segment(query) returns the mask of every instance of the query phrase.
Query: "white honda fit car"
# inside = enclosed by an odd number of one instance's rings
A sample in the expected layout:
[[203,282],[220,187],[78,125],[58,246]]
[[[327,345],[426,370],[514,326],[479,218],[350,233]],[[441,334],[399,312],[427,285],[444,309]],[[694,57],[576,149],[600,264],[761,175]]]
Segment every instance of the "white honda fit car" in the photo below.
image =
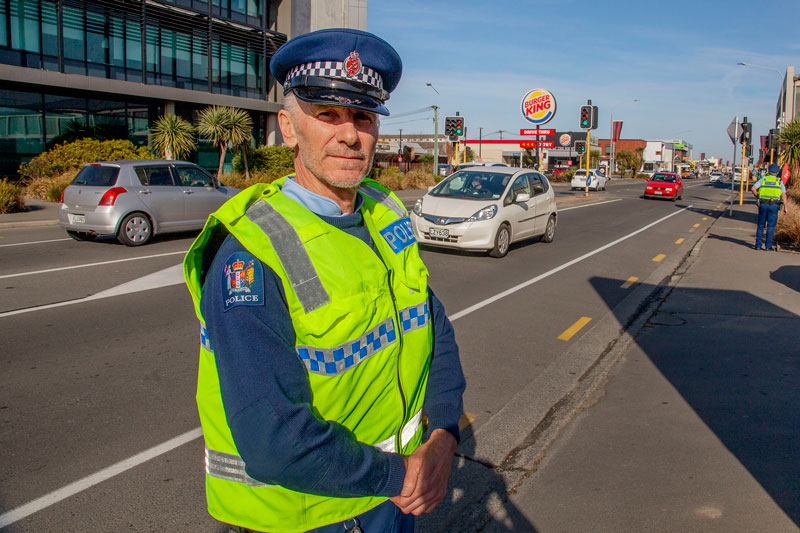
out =
[[434,187],[416,203],[410,216],[416,239],[420,244],[477,251],[486,250],[494,257],[502,257],[507,254],[511,243],[533,237],[539,237],[542,242],[551,242],[554,238],[557,221],[557,210],[553,189],[544,175],[531,169],[507,167],[474,167],[453,174]]

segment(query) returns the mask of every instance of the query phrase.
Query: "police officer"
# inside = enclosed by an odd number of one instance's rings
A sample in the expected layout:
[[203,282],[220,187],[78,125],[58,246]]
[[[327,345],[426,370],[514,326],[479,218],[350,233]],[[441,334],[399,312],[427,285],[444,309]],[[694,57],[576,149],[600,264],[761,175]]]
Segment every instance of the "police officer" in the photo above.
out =
[[439,301],[428,286],[428,271],[420,258],[406,210],[396,196],[366,176],[372,168],[380,116],[390,114],[384,104],[400,79],[403,64],[391,45],[369,33],[348,29],[329,29],[302,35],[285,43],[271,59],[271,72],[284,88],[284,109],[277,115],[284,142],[295,150],[294,173],[271,184],[257,184],[243,191],[214,213],[187,254],[183,268],[200,323],[201,341],[197,401],[205,442],[206,496],[210,515],[240,531],[300,532],[413,531],[414,516],[433,510],[444,496],[459,435],[458,423],[465,384],[452,328]]
[[754,183],[750,190],[757,199],[758,205],[758,217],[756,238],[754,249],[761,250],[763,234],[766,223],[766,234],[765,249],[770,250],[774,249],[772,243],[779,210],[781,203],[785,214],[787,210],[785,185],[777,175],[780,171],[778,164],[770,164],[768,168],[768,174]]

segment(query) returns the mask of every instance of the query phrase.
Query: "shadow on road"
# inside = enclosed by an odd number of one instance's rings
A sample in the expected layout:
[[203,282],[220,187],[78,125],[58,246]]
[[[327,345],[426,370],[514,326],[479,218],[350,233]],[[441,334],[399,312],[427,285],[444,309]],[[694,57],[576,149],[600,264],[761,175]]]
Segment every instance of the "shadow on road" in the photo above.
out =
[[[514,505],[508,500],[509,494],[505,479],[497,469],[471,459],[475,453],[474,445],[475,441],[471,436],[471,426],[462,430],[462,443],[454,460],[448,494],[433,513],[419,517],[416,521],[416,530],[422,532],[481,531],[488,529],[498,532],[511,532],[536,533],[536,529]],[[455,523],[459,525],[457,529],[453,529]],[[492,513],[503,508],[499,513]],[[487,523],[487,516],[492,516]]]
[[783,266],[770,273],[770,278],[786,286],[795,291],[800,292],[800,266],[791,266]]
[[[800,316],[744,291],[688,288],[677,287],[661,302],[657,311],[634,339],[659,370],[716,436],[760,484],[795,524],[800,525],[800,371]],[[772,273],[771,278],[795,290],[800,289],[800,267],[784,266]],[[625,280],[595,277],[591,281],[597,292],[607,298],[608,287],[620,286]],[[703,465],[696,465],[698,471],[703,471]]]

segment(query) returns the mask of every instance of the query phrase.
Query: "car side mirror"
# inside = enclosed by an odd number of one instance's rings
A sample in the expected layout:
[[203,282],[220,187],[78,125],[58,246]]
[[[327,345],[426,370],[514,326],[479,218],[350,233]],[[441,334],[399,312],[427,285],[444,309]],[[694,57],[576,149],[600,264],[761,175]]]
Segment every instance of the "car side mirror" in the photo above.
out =
[[517,195],[516,196],[515,201],[518,202],[526,202],[530,200],[531,196],[529,193],[521,193]]

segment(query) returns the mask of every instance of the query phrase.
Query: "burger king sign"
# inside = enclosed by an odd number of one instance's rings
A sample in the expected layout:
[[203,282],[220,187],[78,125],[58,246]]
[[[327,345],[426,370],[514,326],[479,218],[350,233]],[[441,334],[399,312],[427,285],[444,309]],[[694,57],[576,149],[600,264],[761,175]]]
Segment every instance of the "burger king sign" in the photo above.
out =
[[544,89],[538,88],[527,92],[521,101],[521,110],[523,117],[531,123],[539,125],[547,123],[554,117],[556,110],[556,101],[552,93]]

